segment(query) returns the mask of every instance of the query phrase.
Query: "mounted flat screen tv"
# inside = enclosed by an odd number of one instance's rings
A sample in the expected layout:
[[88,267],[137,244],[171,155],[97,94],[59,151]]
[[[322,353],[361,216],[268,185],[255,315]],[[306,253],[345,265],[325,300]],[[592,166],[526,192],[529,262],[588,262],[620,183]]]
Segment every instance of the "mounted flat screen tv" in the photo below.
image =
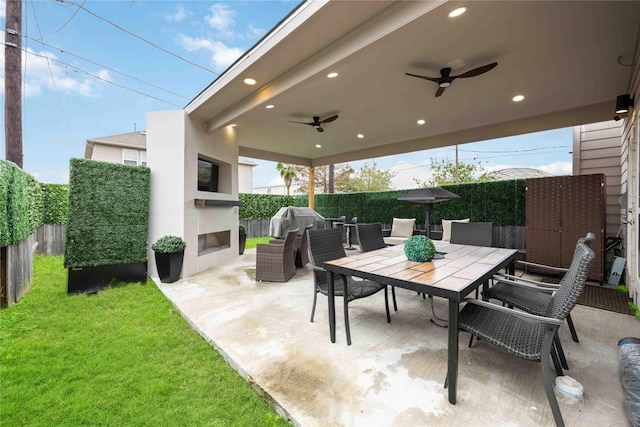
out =
[[211,161],[199,158],[198,161],[198,191],[218,192],[218,184],[219,166]]

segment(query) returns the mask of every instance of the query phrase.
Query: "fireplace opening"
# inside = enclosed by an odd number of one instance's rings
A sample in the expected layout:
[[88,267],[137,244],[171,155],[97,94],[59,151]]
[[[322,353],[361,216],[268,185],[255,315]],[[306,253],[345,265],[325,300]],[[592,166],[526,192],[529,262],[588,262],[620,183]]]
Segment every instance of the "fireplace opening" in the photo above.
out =
[[230,248],[230,229],[225,231],[216,232],[212,233],[202,234],[198,236],[198,255],[202,255],[221,250]]

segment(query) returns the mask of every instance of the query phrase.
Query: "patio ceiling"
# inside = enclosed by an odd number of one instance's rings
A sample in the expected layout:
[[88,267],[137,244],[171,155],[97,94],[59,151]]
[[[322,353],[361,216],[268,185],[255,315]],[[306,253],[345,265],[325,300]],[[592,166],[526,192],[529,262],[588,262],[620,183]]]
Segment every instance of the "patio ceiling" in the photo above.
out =
[[[408,152],[612,119],[616,96],[628,92],[640,25],[640,1],[503,2],[485,1],[461,2],[439,1],[401,2],[377,1],[317,1],[301,3],[286,19],[190,103],[184,111],[206,123],[209,134],[234,123],[242,156],[316,166]],[[408,76],[404,72],[437,77],[441,68],[449,66],[454,76],[496,60],[499,66],[482,75],[454,81],[441,97],[434,97],[438,84]],[[323,126],[326,132],[288,121],[310,121],[314,115],[322,119],[338,113],[339,119]],[[456,18],[448,18],[447,13],[464,4],[468,12]],[[259,84],[250,87],[242,82],[245,77],[255,78]],[[519,104],[511,100],[517,93],[526,96]],[[335,79],[326,78],[329,72],[340,73]],[[417,126],[417,119],[424,119],[426,124]]]

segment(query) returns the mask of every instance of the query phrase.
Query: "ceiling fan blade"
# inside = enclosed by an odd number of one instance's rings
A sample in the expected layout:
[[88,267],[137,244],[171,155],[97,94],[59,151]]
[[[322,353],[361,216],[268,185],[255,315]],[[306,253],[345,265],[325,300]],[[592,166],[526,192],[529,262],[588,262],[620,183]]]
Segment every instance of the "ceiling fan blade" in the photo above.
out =
[[321,121],[320,123],[327,123],[331,122],[335,120],[339,117],[338,115],[334,115],[334,116],[329,117]]
[[405,73],[406,75],[424,79],[428,80],[433,82],[440,83],[441,78],[440,77],[436,78],[432,77],[418,75],[409,73]]
[[473,77],[487,72],[496,67],[499,64],[496,62],[493,63],[473,69],[455,77],[458,78],[464,78]]
[[322,127],[318,127],[316,128],[318,132],[324,132],[324,129]]
[[435,97],[440,97],[443,93],[446,88],[447,87],[439,87],[435,95]]

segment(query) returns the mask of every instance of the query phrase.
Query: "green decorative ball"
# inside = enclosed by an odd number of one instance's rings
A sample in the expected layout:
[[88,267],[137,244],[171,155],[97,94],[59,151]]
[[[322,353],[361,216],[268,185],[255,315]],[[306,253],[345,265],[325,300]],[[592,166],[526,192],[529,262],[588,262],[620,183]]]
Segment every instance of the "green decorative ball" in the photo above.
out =
[[432,240],[422,235],[416,235],[410,237],[406,242],[404,248],[405,254],[410,261],[421,262],[426,262],[430,261],[435,257],[436,249]]

